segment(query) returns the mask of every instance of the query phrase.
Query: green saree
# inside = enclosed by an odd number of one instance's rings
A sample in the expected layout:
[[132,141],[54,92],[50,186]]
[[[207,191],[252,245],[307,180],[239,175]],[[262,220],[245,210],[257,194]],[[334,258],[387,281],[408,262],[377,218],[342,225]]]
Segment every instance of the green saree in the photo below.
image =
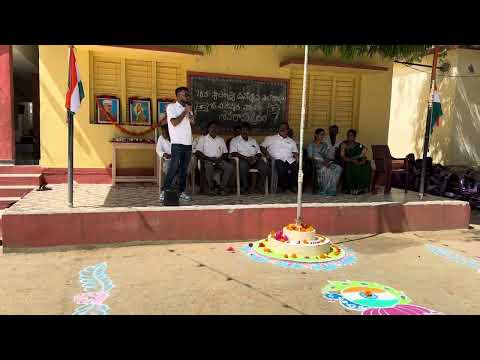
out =
[[[357,164],[347,161],[345,163],[344,182],[343,187],[344,191],[350,193],[350,192],[367,191],[369,190],[371,180],[372,172],[370,163],[367,159],[364,164]],[[365,147],[357,142],[354,146],[350,147],[346,147],[345,152],[345,156],[350,159],[354,159],[361,160],[366,158],[362,154]]]

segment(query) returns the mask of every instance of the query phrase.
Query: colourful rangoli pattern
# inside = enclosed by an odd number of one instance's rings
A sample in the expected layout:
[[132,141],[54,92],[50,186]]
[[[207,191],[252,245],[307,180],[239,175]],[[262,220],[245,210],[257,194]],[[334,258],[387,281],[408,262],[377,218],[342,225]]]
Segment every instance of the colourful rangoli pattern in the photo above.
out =
[[434,246],[435,245],[426,244],[427,249],[433,253],[439,256],[443,257],[460,265],[468,267],[480,272],[480,261],[459,254],[455,252],[444,247]]
[[387,286],[377,283],[365,281],[329,281],[327,286],[322,289],[322,293],[325,299],[332,302],[338,301],[345,309],[350,310],[360,311],[362,315],[440,315],[441,313],[418,305],[410,304],[412,300],[403,292]]
[[107,263],[101,263],[87,267],[80,271],[79,276],[80,283],[84,292],[74,296],[74,301],[78,306],[72,315],[108,315],[110,311],[110,307],[104,303],[110,295],[110,293],[114,285],[113,283],[106,273],[107,267]]
[[273,255],[267,256],[263,254],[259,251],[258,242],[251,245],[253,246],[245,245],[240,248],[242,252],[249,256],[250,259],[258,263],[267,263],[284,268],[301,270],[332,271],[344,266],[356,264],[357,260],[357,257],[355,253],[347,247],[336,245],[334,246],[340,250],[337,255],[333,255],[329,258],[315,260],[313,259],[308,260],[302,259],[297,260],[287,259],[283,259],[278,256]]

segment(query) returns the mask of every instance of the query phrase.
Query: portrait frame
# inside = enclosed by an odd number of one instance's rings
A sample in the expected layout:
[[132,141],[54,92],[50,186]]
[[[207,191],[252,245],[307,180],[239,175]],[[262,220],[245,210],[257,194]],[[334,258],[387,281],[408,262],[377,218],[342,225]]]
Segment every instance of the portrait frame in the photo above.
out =
[[[121,111],[120,104],[120,99],[113,96],[102,95],[95,98],[103,105],[105,105],[105,102],[111,102],[113,111],[110,113],[118,125],[120,122]],[[94,123],[97,124],[113,124],[103,117],[97,102],[95,102],[95,119]]]
[[175,101],[176,100],[172,100],[163,98],[161,99],[157,99],[157,124],[161,125],[166,123],[167,119],[166,114],[166,109],[168,105],[174,103]]
[[[152,126],[152,113],[151,109],[152,109],[151,99],[147,98],[129,98],[129,113],[128,111],[129,117],[129,125],[136,126]],[[138,119],[139,114],[141,113],[142,119]]]

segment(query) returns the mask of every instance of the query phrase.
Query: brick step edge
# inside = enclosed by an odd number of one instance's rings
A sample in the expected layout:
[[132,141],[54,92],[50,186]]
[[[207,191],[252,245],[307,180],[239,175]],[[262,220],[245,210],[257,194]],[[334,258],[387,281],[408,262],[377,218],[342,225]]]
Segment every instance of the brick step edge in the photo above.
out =
[[0,166],[0,174],[39,174],[39,176],[42,172],[42,168],[38,166],[22,165],[18,165],[16,166]]

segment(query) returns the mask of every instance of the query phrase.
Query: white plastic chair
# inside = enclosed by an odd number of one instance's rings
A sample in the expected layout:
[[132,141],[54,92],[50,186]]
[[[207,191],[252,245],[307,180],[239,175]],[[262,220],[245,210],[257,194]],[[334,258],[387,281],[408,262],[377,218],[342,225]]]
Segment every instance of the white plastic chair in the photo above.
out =
[[[238,198],[241,194],[240,179],[239,162],[239,158],[237,157],[232,157],[230,158],[235,160],[236,180],[237,194]],[[265,195],[268,195],[268,175],[265,179]],[[260,172],[256,169],[251,169],[250,168],[249,173],[257,175]],[[262,161],[266,162],[265,158],[262,157]]]

